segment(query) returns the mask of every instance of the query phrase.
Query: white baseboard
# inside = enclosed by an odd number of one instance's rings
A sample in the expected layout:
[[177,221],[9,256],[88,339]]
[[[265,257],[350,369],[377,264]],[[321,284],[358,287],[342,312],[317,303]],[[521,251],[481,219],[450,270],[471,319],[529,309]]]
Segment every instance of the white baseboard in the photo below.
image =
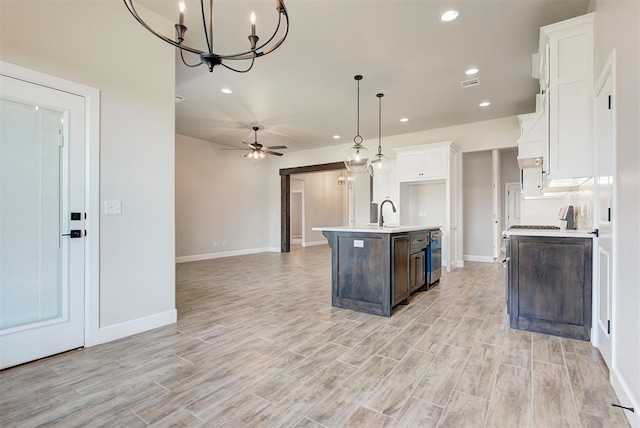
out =
[[[176,257],[176,263],[180,263],[213,259],[220,258],[242,255],[254,254],[258,253],[276,251],[270,247],[266,247],[262,248],[258,248],[242,250],[238,250],[214,253],[193,255],[189,256],[184,256]],[[281,249],[277,249],[278,253]]]
[[493,257],[489,256],[481,256],[467,255],[463,255],[464,261],[475,262],[481,262],[492,263],[495,261]]
[[326,239],[321,241],[307,242],[303,242],[302,245],[304,247],[316,246],[321,245],[325,245],[329,242]]
[[174,309],[169,311],[163,312],[145,317],[132,320],[109,326],[98,328],[98,341],[91,346],[108,342],[167,325],[177,322],[177,310]]
[[634,397],[628,385],[620,375],[617,369],[615,367],[612,371],[611,381],[615,392],[620,400],[620,404],[626,407],[631,407],[635,409],[635,414],[629,411],[623,410],[626,417],[632,428],[640,428],[640,416],[638,412],[640,408],[640,404],[638,401],[638,397]]

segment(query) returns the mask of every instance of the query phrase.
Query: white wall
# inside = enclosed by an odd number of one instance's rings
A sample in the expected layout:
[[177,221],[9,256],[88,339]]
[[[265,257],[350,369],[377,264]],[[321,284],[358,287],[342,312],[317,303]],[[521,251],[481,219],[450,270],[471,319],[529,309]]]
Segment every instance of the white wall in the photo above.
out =
[[344,194],[347,186],[338,185],[338,181],[339,172],[325,172],[323,173],[317,173],[297,175],[295,177],[304,180],[304,192],[305,232],[303,245],[312,245],[320,243],[326,243],[326,239],[321,232],[311,230],[313,227],[326,226],[338,226],[343,224],[343,216],[345,208],[344,203],[345,199]]
[[464,225],[463,252],[465,260],[477,261],[493,257],[493,217],[492,182],[492,151],[481,151],[480,152],[466,153],[462,154],[463,170],[463,187]]
[[[382,143],[382,152],[389,157],[395,157],[394,148],[410,146],[445,141],[453,141],[461,152],[467,152],[512,147],[521,133],[516,115],[503,118],[405,134],[385,137]],[[269,211],[270,215],[269,236],[269,246],[278,248],[280,244],[280,179],[278,173],[278,169],[342,161],[344,152],[351,144],[326,146],[321,148],[289,153],[281,158],[270,160],[268,177],[269,183]],[[363,144],[371,150],[377,146],[377,139],[367,139]],[[358,200],[357,204],[360,209],[364,209],[362,204],[368,204],[368,193],[366,200]],[[356,180],[369,179],[367,174],[356,174]],[[363,213],[362,218],[357,218],[364,221],[365,217]],[[333,144],[333,140],[326,143]]]
[[617,95],[615,100],[617,112],[617,140],[616,151],[615,204],[613,208],[614,244],[613,330],[613,361],[611,371],[614,387],[622,403],[636,408],[636,413],[625,412],[636,428],[640,426],[640,310],[640,245],[640,170],[640,2],[633,0],[592,0],[590,9],[595,11],[595,75],[597,79],[614,48],[617,56],[616,75]]
[[224,255],[266,250],[268,239],[268,196],[264,178],[267,171],[266,163],[260,161],[255,164],[243,156],[246,152],[219,150],[224,146],[181,135],[176,135],[175,148],[176,158],[176,255],[181,262]]
[[101,91],[100,120],[100,200],[122,200],[122,216],[100,216],[99,340],[107,340],[175,321],[174,209],[174,51],[145,32],[128,13],[121,2],[105,1],[1,1],[0,6],[0,60],[96,88]]

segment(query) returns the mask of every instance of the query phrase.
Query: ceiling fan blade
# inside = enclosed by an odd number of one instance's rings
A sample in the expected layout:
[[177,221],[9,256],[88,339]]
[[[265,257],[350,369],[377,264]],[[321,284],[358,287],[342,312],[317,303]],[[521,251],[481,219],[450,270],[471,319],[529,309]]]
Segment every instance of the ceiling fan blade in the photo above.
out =
[[287,149],[289,148],[285,145],[279,145],[277,146],[271,146],[265,147],[266,149],[279,150],[283,149]]
[[242,141],[242,143],[246,145],[252,149],[257,149],[257,147],[253,145],[255,144],[253,143],[249,143]]
[[249,152],[247,153],[242,157],[245,158],[249,157],[249,155],[253,152]]
[[219,150],[248,150],[250,149],[242,148],[222,148]]
[[267,153],[273,155],[279,156],[283,156],[283,154],[281,153],[276,152],[268,150],[262,149],[261,151],[265,153]]

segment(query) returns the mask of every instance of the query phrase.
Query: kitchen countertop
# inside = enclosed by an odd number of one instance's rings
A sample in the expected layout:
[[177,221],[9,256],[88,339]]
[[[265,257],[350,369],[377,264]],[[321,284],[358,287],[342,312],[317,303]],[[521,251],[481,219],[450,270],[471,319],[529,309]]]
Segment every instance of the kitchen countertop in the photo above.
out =
[[503,236],[530,236],[553,237],[563,237],[586,238],[591,238],[595,237],[595,235],[586,230],[558,230],[536,229],[515,229],[511,230],[507,230],[503,231]]
[[376,225],[362,225],[360,226],[339,226],[313,227],[312,230],[316,231],[347,232],[374,233],[396,233],[417,231],[424,230],[437,230],[442,227],[440,226],[385,226],[381,228]]

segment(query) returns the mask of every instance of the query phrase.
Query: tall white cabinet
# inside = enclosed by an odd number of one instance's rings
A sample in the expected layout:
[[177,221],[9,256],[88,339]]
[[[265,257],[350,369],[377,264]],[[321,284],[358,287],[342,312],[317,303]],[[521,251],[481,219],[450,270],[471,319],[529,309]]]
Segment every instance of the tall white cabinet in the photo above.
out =
[[588,14],[543,27],[540,31],[539,47],[542,60],[540,77],[541,91],[544,95],[544,112],[548,126],[548,162],[545,169],[548,179],[587,177],[592,176],[592,125],[593,73],[593,14]]
[[443,267],[449,271],[451,267],[462,267],[462,248],[461,193],[459,189],[461,178],[460,157],[456,145],[450,141],[406,147],[396,149],[396,173],[399,202],[398,212],[400,224],[433,226],[442,225],[443,243],[442,253]]

